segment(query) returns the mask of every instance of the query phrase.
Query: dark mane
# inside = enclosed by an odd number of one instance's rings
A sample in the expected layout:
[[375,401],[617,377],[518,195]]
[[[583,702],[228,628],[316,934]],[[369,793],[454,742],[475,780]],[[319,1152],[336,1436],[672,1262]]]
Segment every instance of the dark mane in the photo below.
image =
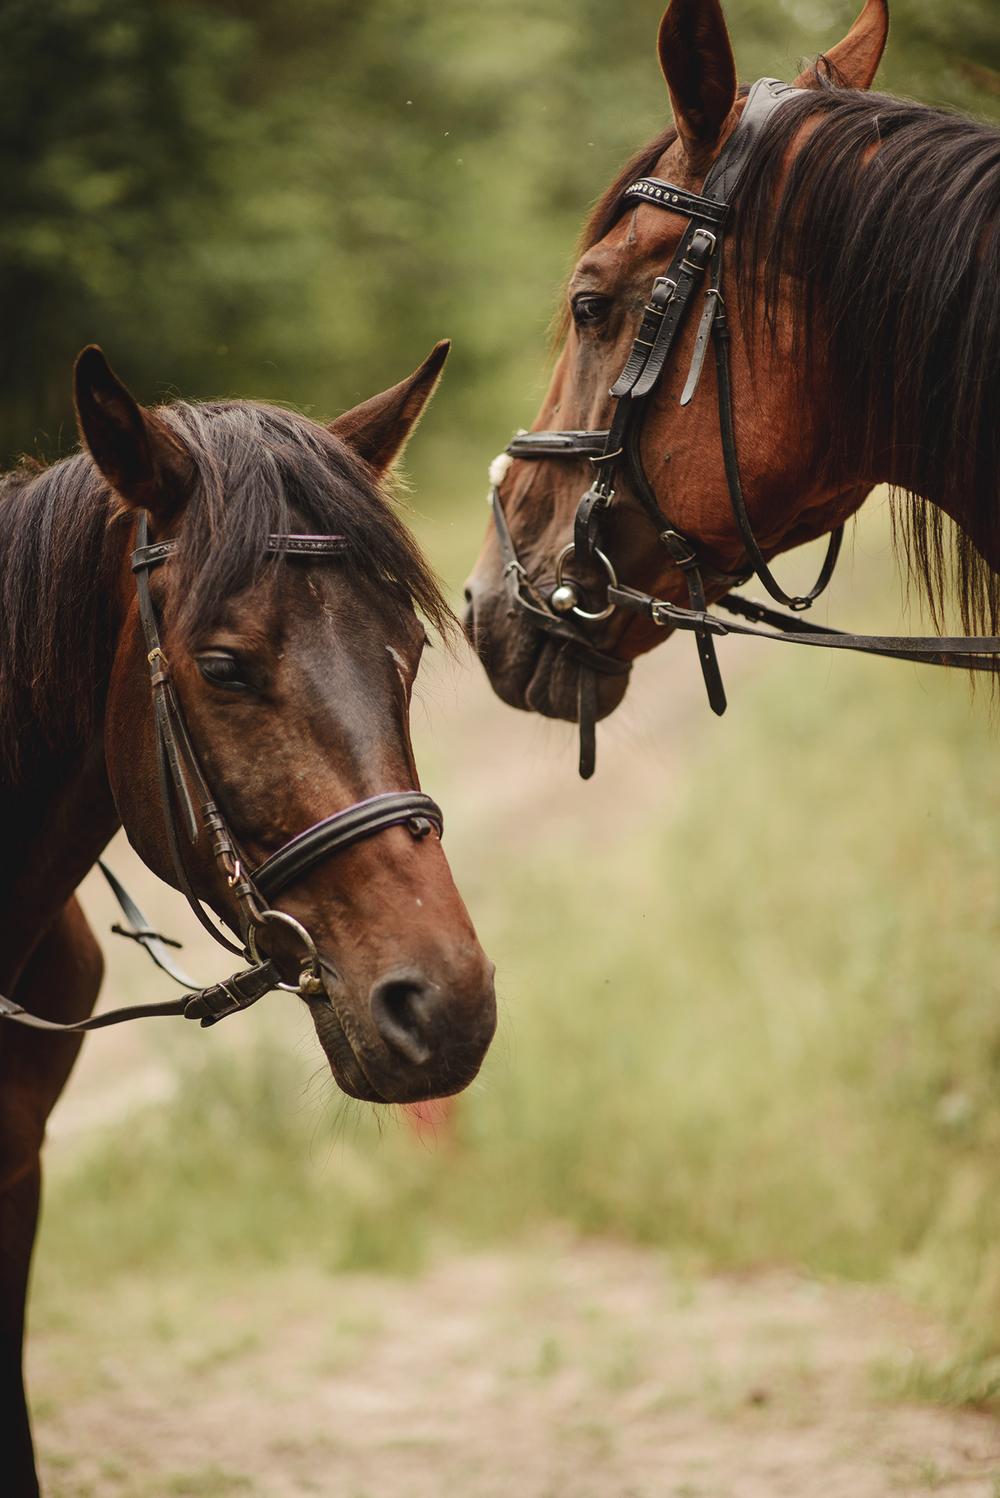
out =
[[[158,409],[182,439],[193,460],[198,478],[179,534],[183,608],[176,625],[189,637],[210,622],[221,600],[248,584],[267,564],[265,545],[268,534],[298,529],[346,535],[350,545],[340,565],[378,584],[390,603],[416,606],[438,630],[448,633],[452,617],[435,578],[375,475],[347,446],[325,428],[290,410],[248,402],[178,403]],[[0,482],[0,769],[14,770],[29,733],[50,743],[68,732],[79,742],[92,732],[110,666],[115,591],[129,518],[86,452],[42,470],[27,464]]]
[[[1000,130],[905,100],[837,88],[818,75],[819,87],[782,106],[767,127],[739,189],[732,227],[744,321],[755,305],[773,329],[781,275],[795,277],[801,289],[794,343],[807,375],[811,358],[821,354],[832,376],[830,471],[835,479],[844,454],[868,473],[886,472],[887,458],[901,481],[894,494],[896,533],[904,548],[911,577],[924,588],[937,623],[953,588],[965,629],[996,635],[1000,617],[1000,577],[982,557],[1000,555]],[[788,169],[790,145],[807,121],[812,128]],[[943,510],[961,519],[962,531],[949,523]]]

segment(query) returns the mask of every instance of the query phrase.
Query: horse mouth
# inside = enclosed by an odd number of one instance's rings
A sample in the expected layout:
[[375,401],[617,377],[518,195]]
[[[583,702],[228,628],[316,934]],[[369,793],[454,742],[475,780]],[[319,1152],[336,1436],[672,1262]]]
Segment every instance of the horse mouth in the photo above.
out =
[[[579,698],[581,675],[590,668],[575,657],[571,646],[539,636],[534,664],[523,691],[523,707],[546,717],[575,722],[579,720]],[[627,672],[612,675],[597,671],[596,676],[596,718],[600,720],[607,717],[619,706],[625,695],[629,678]]]
[[[571,644],[550,637],[532,625],[506,617],[498,630],[492,607],[474,606],[470,603],[465,613],[464,630],[487,674],[494,691],[507,706],[570,722],[578,722],[580,677],[582,668]],[[624,661],[621,674],[597,671],[597,719],[606,718],[621,704],[630,676]]]
[[345,1028],[330,991],[336,979],[324,966],[323,974],[327,991],[325,996],[308,1003],[318,1038],[338,1087],[347,1095],[360,1101],[380,1103],[386,1100],[370,1080]]

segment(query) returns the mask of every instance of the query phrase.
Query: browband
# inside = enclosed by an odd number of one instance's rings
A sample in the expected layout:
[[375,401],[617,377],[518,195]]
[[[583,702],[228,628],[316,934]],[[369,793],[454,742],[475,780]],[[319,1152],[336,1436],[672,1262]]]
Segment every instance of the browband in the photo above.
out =
[[686,218],[699,218],[720,226],[724,223],[729,210],[728,204],[690,192],[656,177],[643,177],[634,182],[623,192],[624,201],[639,200],[653,203],[657,206],[676,211]]
[[[273,534],[268,537],[265,549],[269,554],[302,556],[342,554],[350,548],[347,537],[338,535]],[[176,538],[136,547],[131,556],[131,571],[136,572],[159,565],[176,553],[180,543]]]

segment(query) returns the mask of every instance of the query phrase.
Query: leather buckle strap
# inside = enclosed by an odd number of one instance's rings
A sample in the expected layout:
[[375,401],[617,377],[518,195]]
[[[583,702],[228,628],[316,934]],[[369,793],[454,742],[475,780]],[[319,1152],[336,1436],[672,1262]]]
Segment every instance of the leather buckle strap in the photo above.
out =
[[597,546],[599,523],[602,512],[606,510],[614,496],[614,490],[607,488],[602,478],[590,487],[579,502],[574,519],[574,535],[573,546],[574,558],[578,566],[584,566],[593,559]]
[[229,1016],[247,1009],[278,986],[279,974],[273,962],[268,960],[238,973],[189,997],[183,1011],[185,1018],[199,1020],[204,1029]]
[[698,281],[703,277],[717,243],[717,237],[707,229],[691,224],[683,236],[665,276],[657,279],[640,328],[625,366],[609,393],[616,399],[638,401],[651,392],[659,380]]
[[672,560],[680,569],[684,570],[697,565],[697,555],[690,541],[674,528],[667,528],[660,533],[660,539],[668,551]]

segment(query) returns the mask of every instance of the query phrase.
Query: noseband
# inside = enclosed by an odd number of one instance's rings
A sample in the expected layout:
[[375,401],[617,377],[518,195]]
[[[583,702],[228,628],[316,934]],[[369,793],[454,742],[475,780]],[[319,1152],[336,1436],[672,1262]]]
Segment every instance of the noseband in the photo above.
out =
[[[710,706],[720,716],[727,706],[714,637],[735,634],[997,673],[1000,637],[894,637],[854,635],[797,618],[822,594],[832,578],[841,547],[843,526],[834,529],[815,585],[804,595],[788,595],[774,576],[755,537],[743,493],[733,417],[729,322],[722,288],[724,239],[731,201],[764,126],[778,107],[802,92],[774,79],[761,79],[751,88],[739,123],[711,169],[699,195],[652,176],[639,179],[624,191],[625,204],[648,203],[688,219],[669,267],[655,281],[627,362],[609,393],[616,403],[610,429],[520,432],[491,467],[490,503],[511,603],[547,635],[563,642],[579,665],[578,702],[581,777],[590,778],[596,765],[596,673],[627,674],[630,664],[593,648],[586,631],[621,608],[642,615],[658,626],[693,632]],[[723,574],[703,566],[696,544],[673,524],[658,502],[641,460],[641,435],[648,400],[658,386],[698,290],[707,281],[703,309],[680,405],[686,408],[697,390],[710,342],[714,347],[721,443],[731,509],[748,564],[740,575]],[[596,475],[577,506],[572,537],[556,558],[554,587],[545,592],[533,581],[518,557],[499,491],[511,460],[589,460]],[[608,549],[599,545],[602,520],[615,500],[615,478],[618,471],[655,528],[660,541],[686,582],[688,601],[686,608],[620,583]],[[606,582],[606,602],[599,610],[581,607],[581,586],[565,574],[570,561],[578,570],[599,570]],[[788,614],[729,592],[754,576]],[[708,612],[706,582],[714,593],[722,585],[719,607],[749,622],[728,622]]]
[[[268,902],[322,861],[390,827],[404,826],[415,840],[443,830],[443,813],[430,796],[412,790],[378,794],[356,803],[297,834],[253,869],[212,793],[184,718],[162,643],[149,580],[150,570],[168,561],[178,548],[174,539],[150,544],[146,511],[139,516],[131,566],[136,579],[137,602],[150,673],[160,801],[177,884],[202,925],[218,943],[237,956],[248,958],[254,965],[224,981],[173,1001],[118,1009],[72,1024],[59,1024],[28,1013],[20,1005],[0,995],[0,1017],[48,1031],[70,1032],[101,1028],[131,1018],[176,1014],[211,1025],[279,988],[313,999],[324,993],[319,957],[311,934],[293,917]],[[182,828],[192,846],[205,834],[236,904],[243,946],[236,945],[209,919],[192,885],[183,850]],[[283,534],[268,537],[267,552],[285,558],[323,559],[342,555],[349,548],[345,536]],[[261,958],[259,943],[268,928],[285,928],[303,948],[298,984],[283,983],[273,960]],[[122,903],[134,926],[146,925],[127,895]],[[125,932],[140,939],[158,939],[148,928]]]

